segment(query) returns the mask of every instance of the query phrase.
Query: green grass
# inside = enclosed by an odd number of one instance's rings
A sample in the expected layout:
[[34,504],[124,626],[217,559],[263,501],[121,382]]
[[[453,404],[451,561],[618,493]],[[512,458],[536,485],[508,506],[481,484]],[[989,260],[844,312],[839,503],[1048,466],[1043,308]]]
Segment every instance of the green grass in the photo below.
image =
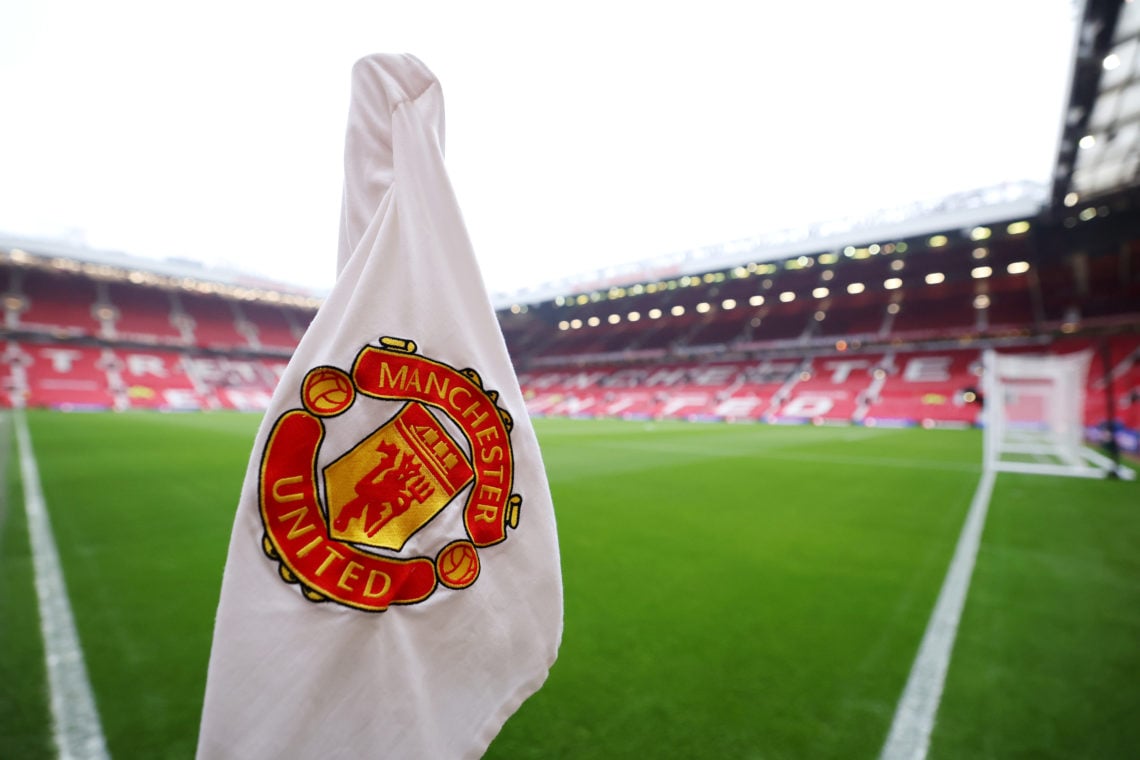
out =
[[[562,653],[545,688],[523,707],[492,747],[490,757],[629,757],[871,757],[880,747],[950,555],[976,478],[976,436],[951,431],[937,440],[920,432],[673,424],[640,425],[549,421],[541,430],[560,527],[566,590],[566,630]],[[878,474],[869,468],[877,453],[892,464]]]
[[118,758],[185,758],[193,756],[215,608],[234,511],[257,420],[237,415],[197,415],[191,416],[34,414],[29,420],[43,487],[77,625],[110,752]]
[[[539,420],[537,424],[555,501],[564,571],[566,618],[562,650],[545,687],[514,715],[488,752],[488,758],[874,758],[880,750],[980,475],[981,437],[979,432]],[[52,522],[108,743],[115,758],[191,757],[195,745],[213,618],[232,519],[258,419],[244,414],[31,415],[29,420]],[[1000,476],[933,743],[932,757],[1129,756],[1140,745],[1130,717],[1136,715],[1140,514],[1137,484]],[[9,497],[0,528],[0,757],[40,757],[51,742],[27,540],[15,471],[9,470]]]
[[17,460],[9,418],[0,418],[0,471],[6,474],[6,488],[0,488],[0,685],[0,758],[25,758],[49,757],[52,747],[49,733],[45,730],[50,720],[43,649],[34,588],[34,575]]
[[1140,539],[1140,495],[1136,483],[1004,475],[998,479],[983,543],[963,619],[933,742],[932,758],[1132,758],[1140,756]]

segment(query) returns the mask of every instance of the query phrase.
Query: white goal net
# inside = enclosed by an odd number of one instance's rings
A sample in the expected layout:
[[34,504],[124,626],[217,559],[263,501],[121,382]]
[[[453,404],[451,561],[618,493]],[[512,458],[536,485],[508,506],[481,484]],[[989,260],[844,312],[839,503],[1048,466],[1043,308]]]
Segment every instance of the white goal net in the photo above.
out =
[[1092,356],[1092,350],[1066,355],[1001,354],[987,349],[983,358],[985,468],[998,471],[1103,478],[1114,474],[1124,477],[1135,477],[1130,469],[1117,466],[1111,459],[1085,446],[1083,416],[1086,383]]

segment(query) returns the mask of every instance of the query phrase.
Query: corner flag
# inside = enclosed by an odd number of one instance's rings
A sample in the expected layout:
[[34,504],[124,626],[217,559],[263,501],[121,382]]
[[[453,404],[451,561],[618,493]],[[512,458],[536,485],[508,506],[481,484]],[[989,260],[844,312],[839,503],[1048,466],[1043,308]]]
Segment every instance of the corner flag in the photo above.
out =
[[443,103],[439,82],[412,56],[375,55],[353,66],[337,281],[284,372],[254,443],[233,528],[215,626],[198,747],[198,759],[309,757],[455,758],[480,756],[517,707],[542,685],[556,656],[562,632],[562,591],[555,520],[541,456],[493,309],[488,299],[443,161]]

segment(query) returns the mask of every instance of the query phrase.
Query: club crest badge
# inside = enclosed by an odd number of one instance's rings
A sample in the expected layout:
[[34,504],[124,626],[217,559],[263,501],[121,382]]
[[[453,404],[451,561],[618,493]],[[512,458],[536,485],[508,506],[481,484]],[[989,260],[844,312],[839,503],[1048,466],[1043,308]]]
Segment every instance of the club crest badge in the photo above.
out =
[[[475,583],[481,570],[479,550],[506,541],[508,528],[517,528],[523,498],[513,492],[514,463],[510,439],[513,418],[498,405],[498,393],[484,389],[479,375],[474,369],[457,369],[417,353],[414,341],[386,337],[360,350],[350,371],[325,365],[309,370],[300,386],[300,406],[282,413],[273,425],[263,452],[259,483],[260,514],[264,528],[263,548],[285,581],[298,584],[305,598],[315,602],[330,601],[360,610],[376,612],[425,600],[441,586],[459,591]],[[382,400],[396,410],[367,435],[334,456],[321,452],[329,427],[351,417],[360,398]],[[407,550],[410,539],[455,504],[459,505],[464,535],[448,537],[432,554],[416,555]]]

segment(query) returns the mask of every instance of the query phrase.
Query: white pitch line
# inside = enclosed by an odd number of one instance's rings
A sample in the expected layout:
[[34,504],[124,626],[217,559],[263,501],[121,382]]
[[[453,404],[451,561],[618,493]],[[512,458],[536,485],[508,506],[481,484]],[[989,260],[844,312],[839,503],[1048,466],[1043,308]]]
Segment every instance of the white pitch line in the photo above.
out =
[[890,731],[879,760],[922,760],[926,758],[962,611],[973,571],[994,484],[995,471],[987,469],[983,474],[973,498],[955,552],[900,701],[896,709]]
[[21,411],[15,411],[15,418],[20,463],[42,633],[45,651],[53,726],[53,736],[60,760],[105,760],[109,756],[73,617],[45,502],[25,417]]

